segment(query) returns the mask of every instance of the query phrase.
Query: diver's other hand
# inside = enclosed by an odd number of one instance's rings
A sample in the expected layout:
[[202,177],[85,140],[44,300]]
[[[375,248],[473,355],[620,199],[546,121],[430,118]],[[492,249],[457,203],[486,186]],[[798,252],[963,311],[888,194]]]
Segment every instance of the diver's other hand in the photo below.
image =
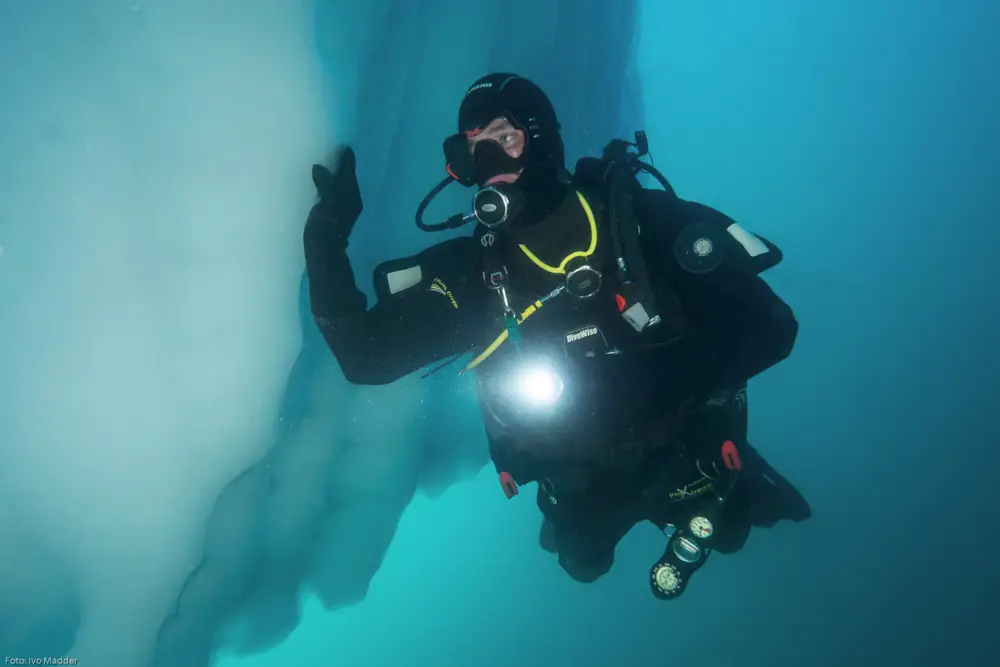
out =
[[332,171],[324,165],[314,164],[312,168],[312,178],[316,188],[319,200],[311,210],[306,226],[306,234],[330,234],[335,238],[346,243],[357,220],[363,209],[363,203],[356,175],[356,155],[350,147],[344,146],[338,150],[333,162],[334,166]]

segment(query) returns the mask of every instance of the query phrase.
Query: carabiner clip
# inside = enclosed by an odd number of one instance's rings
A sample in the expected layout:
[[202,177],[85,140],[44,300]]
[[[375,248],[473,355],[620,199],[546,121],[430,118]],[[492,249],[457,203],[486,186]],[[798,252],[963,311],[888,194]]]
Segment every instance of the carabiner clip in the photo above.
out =
[[516,315],[512,310],[508,310],[505,314],[504,319],[509,341],[515,346],[519,344],[521,339],[521,335]]
[[501,283],[497,288],[503,302],[505,328],[507,332],[509,341],[517,347],[521,339],[517,315],[510,304],[506,290]]

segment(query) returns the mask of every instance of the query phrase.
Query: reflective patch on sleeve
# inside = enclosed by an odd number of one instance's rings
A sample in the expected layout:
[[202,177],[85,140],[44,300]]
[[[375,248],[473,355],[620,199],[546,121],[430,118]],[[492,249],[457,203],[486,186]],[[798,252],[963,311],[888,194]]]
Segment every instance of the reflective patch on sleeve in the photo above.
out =
[[760,240],[757,236],[741,227],[738,223],[734,223],[727,228],[727,232],[738,242],[739,242],[751,257],[756,257],[769,252],[767,245]]
[[422,269],[420,264],[409,268],[391,272],[386,274],[386,278],[388,289],[390,294],[396,294],[419,284],[422,280]]

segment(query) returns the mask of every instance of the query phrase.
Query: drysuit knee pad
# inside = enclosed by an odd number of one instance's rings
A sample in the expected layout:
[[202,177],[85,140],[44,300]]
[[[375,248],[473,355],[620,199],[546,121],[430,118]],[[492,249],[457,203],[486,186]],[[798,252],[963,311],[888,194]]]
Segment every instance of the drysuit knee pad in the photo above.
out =
[[581,559],[580,554],[568,553],[560,550],[558,554],[558,562],[571,578],[580,583],[592,583],[610,571],[613,563],[613,555],[609,558],[601,558]]

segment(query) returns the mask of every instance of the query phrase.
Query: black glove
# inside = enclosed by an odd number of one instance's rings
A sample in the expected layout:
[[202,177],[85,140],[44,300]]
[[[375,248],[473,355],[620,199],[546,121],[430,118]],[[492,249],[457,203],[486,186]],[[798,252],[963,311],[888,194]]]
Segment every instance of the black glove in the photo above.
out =
[[333,172],[323,165],[315,164],[312,168],[312,178],[317,190],[319,200],[312,209],[306,223],[305,236],[343,242],[345,246],[355,224],[363,209],[363,203],[355,172],[356,158],[354,151],[346,146],[338,151]]

